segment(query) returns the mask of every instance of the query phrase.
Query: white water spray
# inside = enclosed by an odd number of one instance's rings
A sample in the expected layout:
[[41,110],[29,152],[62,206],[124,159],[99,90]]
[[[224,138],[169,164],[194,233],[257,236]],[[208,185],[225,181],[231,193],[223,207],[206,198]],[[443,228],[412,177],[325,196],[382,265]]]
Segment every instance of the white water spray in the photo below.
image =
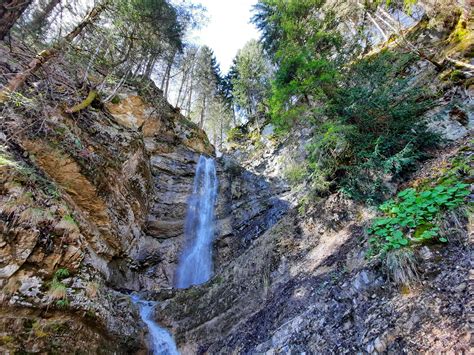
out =
[[178,355],[180,354],[176,346],[173,338],[171,334],[165,329],[160,327],[153,319],[153,310],[155,305],[154,302],[146,301],[140,299],[137,295],[133,295],[131,298],[134,304],[138,305],[141,317],[143,321],[147,326],[149,330],[150,336],[151,351],[153,355]]
[[192,194],[189,200],[186,218],[185,229],[186,246],[181,256],[177,271],[177,277],[176,288],[183,288],[204,283],[210,279],[212,275],[212,244],[214,236],[214,211],[217,194],[217,178],[215,164],[213,159],[200,156],[196,169]]

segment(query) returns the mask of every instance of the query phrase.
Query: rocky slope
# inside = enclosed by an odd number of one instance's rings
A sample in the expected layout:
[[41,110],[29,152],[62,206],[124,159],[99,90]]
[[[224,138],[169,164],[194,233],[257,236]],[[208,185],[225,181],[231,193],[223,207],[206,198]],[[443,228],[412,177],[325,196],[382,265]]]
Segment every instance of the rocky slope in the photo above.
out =
[[[325,353],[386,352],[436,353],[449,349],[459,353],[469,350],[468,316],[470,255],[472,251],[472,223],[463,217],[450,216],[449,224],[453,226],[449,236],[452,243],[447,247],[424,247],[418,250],[420,280],[410,286],[398,286],[390,281],[379,263],[365,258],[367,248],[366,223],[374,212],[334,194],[303,213],[293,210],[252,244],[246,252],[233,261],[208,285],[191,289],[161,303],[156,317],[175,331],[177,340],[184,353]],[[430,163],[435,166],[446,164],[456,155],[466,154],[472,162],[472,147],[462,154],[457,148],[438,161]],[[429,164],[424,177],[434,173]]]

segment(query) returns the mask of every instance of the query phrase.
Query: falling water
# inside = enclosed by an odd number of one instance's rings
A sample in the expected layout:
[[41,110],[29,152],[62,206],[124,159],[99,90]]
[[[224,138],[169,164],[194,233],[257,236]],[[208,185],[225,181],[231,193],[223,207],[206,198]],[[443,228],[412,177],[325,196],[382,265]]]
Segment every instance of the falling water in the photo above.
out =
[[133,303],[138,305],[141,317],[143,321],[147,326],[149,330],[150,336],[151,350],[153,355],[179,355],[178,351],[173,338],[169,332],[163,328],[160,327],[153,319],[153,310],[155,305],[154,302],[146,301],[140,299],[136,294],[131,297]]
[[192,194],[189,200],[186,218],[185,229],[186,244],[178,266],[176,288],[186,288],[192,285],[202,284],[210,279],[212,274],[212,243],[214,235],[214,209],[217,193],[217,180],[215,164],[213,159],[200,156],[196,169]]

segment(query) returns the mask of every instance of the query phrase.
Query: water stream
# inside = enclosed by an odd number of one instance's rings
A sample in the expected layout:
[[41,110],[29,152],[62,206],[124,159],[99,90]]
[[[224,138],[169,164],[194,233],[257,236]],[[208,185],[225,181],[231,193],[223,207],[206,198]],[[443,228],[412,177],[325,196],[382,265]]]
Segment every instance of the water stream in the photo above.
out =
[[[217,178],[215,164],[213,159],[200,156],[196,169],[192,193],[189,199],[185,225],[185,233],[186,243],[178,266],[176,288],[185,288],[203,283],[209,280],[212,275],[212,243],[214,235],[214,210],[217,194]],[[137,295],[133,295],[132,300],[139,308],[141,318],[149,330],[152,355],[179,355],[176,345],[172,336],[167,330],[159,326],[153,319],[154,302],[142,300]]]
[[165,329],[159,326],[153,319],[153,311],[155,306],[154,302],[142,300],[136,295],[132,295],[131,299],[134,304],[138,305],[141,318],[148,328],[150,336],[151,353],[154,355],[179,355],[175,342],[171,334]]
[[210,279],[212,275],[212,244],[214,236],[214,212],[217,194],[217,177],[214,159],[200,156],[196,169],[192,194],[189,199],[185,225],[185,233],[186,243],[178,265],[176,287],[183,288],[204,283]]

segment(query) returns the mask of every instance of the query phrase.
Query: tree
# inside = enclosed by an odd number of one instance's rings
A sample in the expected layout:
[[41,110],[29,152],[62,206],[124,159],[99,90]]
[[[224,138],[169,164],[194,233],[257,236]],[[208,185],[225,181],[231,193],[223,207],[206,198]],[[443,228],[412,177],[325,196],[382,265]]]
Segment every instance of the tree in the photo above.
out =
[[220,70],[219,68],[213,52],[208,46],[202,46],[198,52],[195,65],[194,76],[195,83],[193,87],[196,93],[197,101],[194,108],[195,116],[197,115],[197,121],[202,129],[204,126],[207,112],[212,99],[216,94],[220,79]]
[[236,80],[238,75],[237,70],[236,58],[234,58],[233,62],[228,72],[225,77],[221,81],[218,90],[226,105],[229,111],[231,112],[234,126],[238,125],[237,124],[236,115],[236,107],[235,102],[233,81]]
[[0,3],[0,40],[4,40],[5,37],[9,32],[12,27],[26,9],[31,4],[32,0],[5,0]]
[[[257,27],[261,30],[264,43],[267,49],[272,55],[277,68],[272,86],[272,94],[269,101],[272,118],[275,124],[281,128],[288,128],[292,121],[300,115],[302,109],[313,101],[327,101],[335,85],[337,69],[342,63],[338,63],[341,57],[337,55],[341,44],[341,37],[337,29],[338,24],[334,19],[334,13],[330,11],[323,11],[324,0],[261,0],[257,9],[263,9],[254,16],[253,20]],[[302,103],[302,106],[295,103]]]
[[235,59],[235,68],[232,68],[231,74],[233,77],[231,80],[232,84],[234,101],[240,109],[244,111],[245,115],[249,118],[261,111],[270,88],[271,66],[269,62],[264,54],[262,45],[255,40],[251,40],[239,51]]

